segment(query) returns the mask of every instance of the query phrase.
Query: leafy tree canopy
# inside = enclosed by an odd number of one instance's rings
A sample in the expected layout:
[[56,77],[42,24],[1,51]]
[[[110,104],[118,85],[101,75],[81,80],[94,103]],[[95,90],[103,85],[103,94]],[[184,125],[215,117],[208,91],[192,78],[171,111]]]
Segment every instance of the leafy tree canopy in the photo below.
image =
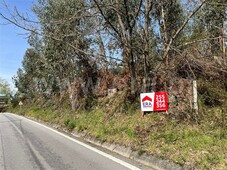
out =
[[12,94],[12,91],[10,87],[10,84],[5,80],[0,77],[0,95],[4,95],[9,96]]

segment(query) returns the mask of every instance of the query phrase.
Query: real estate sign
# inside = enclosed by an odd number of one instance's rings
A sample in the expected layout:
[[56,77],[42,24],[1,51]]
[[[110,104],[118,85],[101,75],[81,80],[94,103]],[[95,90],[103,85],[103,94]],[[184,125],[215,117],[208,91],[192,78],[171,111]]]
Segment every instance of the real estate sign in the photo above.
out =
[[167,92],[154,92],[150,93],[142,93],[140,94],[141,106],[141,110],[144,111],[167,111],[168,109],[168,101]]

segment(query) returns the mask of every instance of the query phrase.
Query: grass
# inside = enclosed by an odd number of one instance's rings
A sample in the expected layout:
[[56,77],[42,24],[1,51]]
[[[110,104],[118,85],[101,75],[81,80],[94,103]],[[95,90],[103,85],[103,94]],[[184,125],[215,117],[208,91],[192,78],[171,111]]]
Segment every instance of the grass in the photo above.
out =
[[[227,165],[227,140],[226,117],[226,112],[220,112],[220,108],[213,108],[206,111],[200,119],[200,124],[187,123],[177,120],[169,115],[165,115],[162,113],[152,113],[148,114],[143,118],[140,117],[140,111],[136,102],[132,103],[128,102],[122,106],[120,103],[126,100],[124,97],[120,96],[112,99],[106,98],[98,99],[97,104],[91,111],[79,110],[73,113],[67,113],[67,109],[61,110],[53,109],[51,105],[45,108],[34,106],[34,104],[24,106],[20,111],[20,113],[29,116],[35,117],[44,121],[56,123],[69,130],[72,131],[82,132],[101,141],[113,142],[119,144],[132,147],[135,150],[148,153],[164,159],[168,159],[181,165],[187,165],[192,168],[205,169],[225,169]],[[18,110],[12,110],[18,113],[19,107]]]

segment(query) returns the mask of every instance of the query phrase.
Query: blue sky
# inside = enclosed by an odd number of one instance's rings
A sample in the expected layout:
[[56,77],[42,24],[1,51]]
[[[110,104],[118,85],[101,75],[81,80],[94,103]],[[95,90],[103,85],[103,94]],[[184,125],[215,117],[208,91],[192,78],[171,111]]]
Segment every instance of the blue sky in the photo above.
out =
[[[26,50],[29,46],[26,38],[27,36],[25,31],[11,24],[6,24],[7,22],[0,17],[0,77],[7,81],[9,83],[10,83],[12,88],[14,88],[12,80],[12,76],[16,75],[18,68],[22,67],[21,66],[21,63]],[[12,9],[16,6],[19,11],[23,13],[31,13],[30,8],[31,10],[32,2],[34,0],[5,0],[5,1],[8,5],[10,9]],[[0,12],[4,14],[4,15],[8,15],[3,4],[3,0],[0,0]]]

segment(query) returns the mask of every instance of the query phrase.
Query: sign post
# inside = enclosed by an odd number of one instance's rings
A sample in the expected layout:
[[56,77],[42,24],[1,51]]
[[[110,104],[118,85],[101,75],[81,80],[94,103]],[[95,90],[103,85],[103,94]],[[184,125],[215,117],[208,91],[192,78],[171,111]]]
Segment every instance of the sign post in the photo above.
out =
[[167,92],[154,92],[150,93],[141,93],[140,96],[141,105],[142,117],[144,116],[144,112],[147,111],[167,111],[168,109],[168,101]]
[[21,108],[23,104],[21,100],[19,103],[20,109],[20,114],[21,112]]
[[194,109],[197,116],[198,114],[198,103],[197,90],[197,84],[196,80],[193,80],[193,97]]

